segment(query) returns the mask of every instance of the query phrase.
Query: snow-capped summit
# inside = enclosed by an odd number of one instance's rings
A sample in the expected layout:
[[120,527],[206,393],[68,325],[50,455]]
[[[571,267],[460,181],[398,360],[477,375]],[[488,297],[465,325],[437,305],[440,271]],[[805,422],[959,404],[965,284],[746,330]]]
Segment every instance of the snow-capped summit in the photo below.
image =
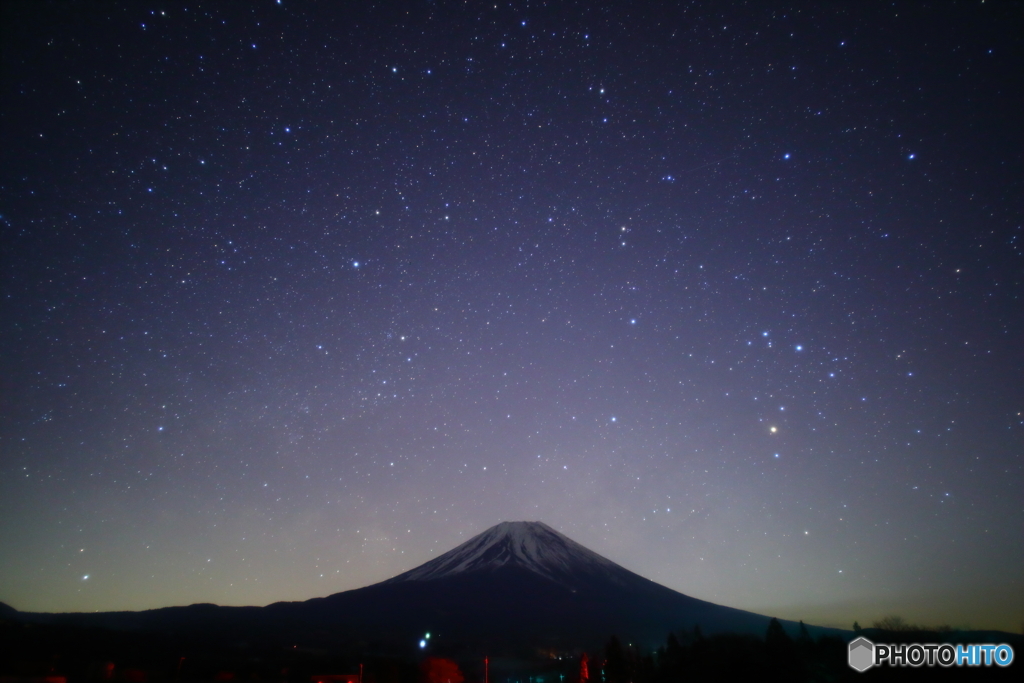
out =
[[429,581],[474,572],[490,570],[511,566],[523,568],[557,582],[564,583],[567,579],[596,574],[623,581],[622,573],[633,576],[631,572],[579,544],[543,523],[522,521],[499,523],[437,558],[384,582]]

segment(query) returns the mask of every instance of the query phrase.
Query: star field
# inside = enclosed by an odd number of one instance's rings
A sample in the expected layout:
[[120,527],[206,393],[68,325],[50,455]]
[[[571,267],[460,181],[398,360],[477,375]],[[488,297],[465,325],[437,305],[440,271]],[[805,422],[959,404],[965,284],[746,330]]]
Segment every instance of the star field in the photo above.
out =
[[236,605],[307,599],[378,582],[420,564],[500,520],[540,520],[639,574],[696,598],[845,629],[895,612],[913,621],[1018,631],[1024,608],[1024,271],[1021,7],[1010,4],[834,6],[764,3],[357,3],[285,2],[3,4],[0,363],[0,600],[24,611],[120,610],[205,602]]

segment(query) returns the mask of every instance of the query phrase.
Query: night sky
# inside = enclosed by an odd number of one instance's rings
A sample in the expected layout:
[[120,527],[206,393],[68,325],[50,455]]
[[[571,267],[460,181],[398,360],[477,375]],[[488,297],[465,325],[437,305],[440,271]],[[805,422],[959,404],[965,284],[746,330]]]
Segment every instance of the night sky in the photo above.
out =
[[627,568],[688,595],[766,614],[847,628],[895,613],[916,622],[1020,631],[1024,612],[1024,6],[1018,3],[605,3],[259,2],[3,2],[0,164],[0,600],[24,611],[121,610],[203,602],[237,605],[312,598],[373,583],[423,563],[501,520],[540,520]]

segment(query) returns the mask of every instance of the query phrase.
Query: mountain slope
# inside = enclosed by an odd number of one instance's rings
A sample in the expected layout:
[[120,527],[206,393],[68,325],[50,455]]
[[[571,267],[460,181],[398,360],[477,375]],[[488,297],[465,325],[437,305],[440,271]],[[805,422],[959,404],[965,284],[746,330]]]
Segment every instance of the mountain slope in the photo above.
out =
[[[652,645],[661,644],[669,632],[699,625],[705,634],[724,632],[764,635],[770,618],[690,597],[639,576],[590,550],[540,522],[504,522],[489,529],[435,559],[378,584],[306,602],[271,605],[281,613],[321,624],[338,623],[340,613],[351,615],[351,625],[364,636],[416,641],[426,632],[443,633],[447,639],[490,646],[501,643],[563,645],[603,643],[611,634]],[[797,623],[783,623],[796,636]],[[811,627],[813,632],[839,632]]]
[[504,566],[519,566],[551,580],[569,585],[583,576],[603,575],[610,580],[622,580],[624,569],[563,535],[541,522],[502,522],[446,553],[422,565],[383,582],[389,584],[407,581],[425,581],[441,579],[478,571],[493,571]]
[[[487,530],[437,558],[386,581],[363,588],[301,602],[277,603],[264,607],[234,608],[200,605],[135,612],[53,615],[22,615],[35,621],[81,624],[106,628],[267,636],[295,643],[329,640],[371,642],[392,649],[413,647],[426,631],[439,635],[441,641],[491,651],[527,646],[599,646],[613,633],[630,642],[658,646],[670,632],[699,625],[705,634],[724,632],[764,635],[770,618],[696,599],[660,585],[627,570],[539,522],[504,522]],[[797,624],[783,621],[784,626],[795,635]],[[812,633],[842,632],[811,627]]]

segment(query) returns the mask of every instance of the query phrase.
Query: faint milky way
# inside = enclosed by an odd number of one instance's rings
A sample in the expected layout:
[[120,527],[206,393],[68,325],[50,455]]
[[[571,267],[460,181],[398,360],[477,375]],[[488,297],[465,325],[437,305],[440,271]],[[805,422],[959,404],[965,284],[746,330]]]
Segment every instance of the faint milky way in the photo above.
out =
[[0,452],[0,600],[24,610],[115,610],[199,602],[258,604],[315,597],[379,581],[415,566],[501,520],[539,520],[632,570],[696,598],[844,628],[895,612],[915,621],[1017,629],[1024,609],[1024,228],[1021,7],[700,3],[514,4],[267,2],[239,3],[4,3]]

